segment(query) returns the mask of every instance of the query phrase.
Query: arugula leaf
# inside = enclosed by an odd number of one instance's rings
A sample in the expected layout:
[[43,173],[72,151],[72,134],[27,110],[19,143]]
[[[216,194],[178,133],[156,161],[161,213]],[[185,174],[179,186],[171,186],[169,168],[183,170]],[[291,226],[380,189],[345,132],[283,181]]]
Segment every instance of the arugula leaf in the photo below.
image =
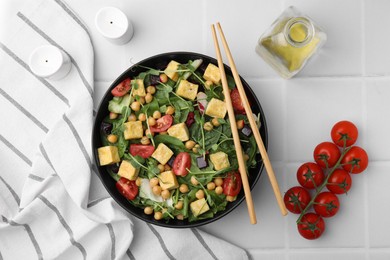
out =
[[185,146],[182,141],[175,137],[167,135],[156,135],[154,138],[154,140],[156,144],[156,146],[161,143],[163,143],[171,148],[176,150],[179,151],[183,151],[186,149]]

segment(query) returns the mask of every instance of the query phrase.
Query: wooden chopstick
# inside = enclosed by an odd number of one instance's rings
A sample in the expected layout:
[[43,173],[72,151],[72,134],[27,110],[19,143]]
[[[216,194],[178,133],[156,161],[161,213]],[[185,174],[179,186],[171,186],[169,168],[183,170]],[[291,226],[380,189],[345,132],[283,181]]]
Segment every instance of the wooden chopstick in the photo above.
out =
[[249,183],[246,172],[246,168],[239,136],[235,117],[227,81],[223,63],[216,33],[214,25],[212,25],[211,28],[218,62],[218,66],[221,74],[221,80],[223,88],[223,92],[225,97],[225,101],[227,108],[230,123],[235,147],[238,160],[239,170],[241,177],[244,191],[247,205],[251,224],[255,224],[257,223],[255,210],[250,189]]
[[266,150],[261,136],[255,122],[250,104],[249,103],[239,75],[237,70],[235,64],[225,37],[220,24],[218,21],[217,26],[225,51],[226,55],[227,55],[234,79],[242,101],[246,113],[257,144],[259,148],[263,161],[267,173],[275,196],[282,215],[287,215],[287,210],[284,203],[273,169]]

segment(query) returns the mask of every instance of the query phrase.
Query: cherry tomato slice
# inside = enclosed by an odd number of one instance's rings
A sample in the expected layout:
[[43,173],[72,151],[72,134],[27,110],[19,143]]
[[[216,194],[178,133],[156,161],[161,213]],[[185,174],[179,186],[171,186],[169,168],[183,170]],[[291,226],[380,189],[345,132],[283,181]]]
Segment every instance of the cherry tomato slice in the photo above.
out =
[[145,159],[150,157],[153,153],[155,149],[153,145],[132,144],[131,144],[130,147],[130,154],[134,156],[140,156]]
[[311,195],[310,194],[307,190],[300,186],[296,186],[291,188],[285,193],[284,198],[284,202],[286,206],[287,209],[291,212],[297,214],[301,213],[307,206],[309,203],[311,199]]
[[349,173],[346,171],[342,169],[337,169],[329,176],[328,181],[326,186],[328,190],[335,194],[342,194],[347,193],[350,189],[352,185],[352,179]]
[[306,213],[297,225],[298,230],[302,237],[303,237],[309,240],[313,240],[318,238],[321,236],[325,229],[325,222],[322,217],[317,214],[313,213]]
[[331,192],[322,192],[317,195],[317,196],[314,201],[314,203],[313,207],[316,213],[323,217],[331,217],[335,215],[338,211],[340,206],[339,200],[337,196]]
[[229,172],[223,182],[223,193],[227,196],[237,196],[241,190],[242,184],[242,182],[240,174],[237,172]]
[[172,125],[173,121],[173,117],[170,115],[164,115],[156,121],[156,125],[152,126],[150,126],[150,131],[155,133],[156,132],[163,132],[165,131]]
[[126,198],[129,200],[134,200],[138,194],[139,189],[135,182],[127,179],[123,177],[122,177],[117,181],[116,186],[117,190]]
[[120,83],[113,89],[111,91],[112,95],[115,96],[119,97],[123,96],[130,91],[131,87],[131,82],[130,78],[127,78]]
[[173,167],[172,168],[173,173],[178,176],[186,176],[188,173],[187,169],[190,169],[191,165],[191,158],[189,153],[185,152],[180,152],[176,157],[173,163]]
[[317,145],[314,150],[313,156],[315,161],[320,167],[325,168],[330,168],[334,166],[340,158],[341,154],[339,149],[334,143],[330,142],[324,142]]
[[345,121],[343,121],[337,122],[333,127],[331,131],[331,137],[334,143],[340,147],[346,146],[347,148],[355,143],[358,137],[358,130],[357,128],[352,122],[343,120]]
[[325,176],[321,168],[318,164],[312,162],[308,162],[303,164],[298,168],[297,173],[297,179],[301,186],[302,186],[308,189],[313,189],[320,186],[323,182]]
[[356,146],[354,146],[350,148],[350,150],[346,153],[341,162],[342,163],[342,167],[348,172],[355,174],[361,173],[362,172],[367,168],[368,164],[368,156],[365,150],[360,147]]
[[237,88],[234,88],[231,92],[230,94],[233,107],[234,111],[238,114],[245,114],[245,109],[243,105],[242,100],[240,96],[239,92]]

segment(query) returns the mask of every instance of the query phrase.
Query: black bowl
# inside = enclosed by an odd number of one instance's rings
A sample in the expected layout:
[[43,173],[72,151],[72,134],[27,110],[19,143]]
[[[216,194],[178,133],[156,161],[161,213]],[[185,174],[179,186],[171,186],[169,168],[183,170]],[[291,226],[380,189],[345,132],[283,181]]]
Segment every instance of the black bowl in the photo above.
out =
[[[245,198],[243,190],[239,194],[236,201],[227,204],[226,211],[218,212],[213,218],[191,222],[173,219],[166,223],[164,220],[156,221],[153,216],[144,214],[143,209],[135,207],[126,200],[116,189],[115,182],[104,167],[99,166],[97,148],[102,146],[100,135],[100,125],[103,120],[108,114],[108,103],[112,98],[111,90],[118,84],[126,78],[136,76],[141,72],[147,70],[136,65],[141,65],[154,68],[164,69],[171,60],[175,60],[180,63],[187,63],[188,60],[203,59],[203,62],[199,70],[204,71],[208,63],[218,64],[216,59],[201,54],[188,52],[173,52],[158,55],[148,58],[134,65],[121,74],[111,85],[105,94],[99,106],[93,127],[92,140],[93,157],[98,171],[98,176],[109,193],[120,206],[133,215],[138,218],[149,223],[165,227],[176,228],[189,228],[204,225],[212,222],[225,216],[239,205]],[[260,113],[260,118],[261,124],[260,133],[263,139],[266,148],[268,143],[265,115],[258,100],[248,84],[241,78],[242,83],[244,87],[253,111],[256,114]],[[249,182],[251,191],[257,182],[264,166],[259,153],[256,159],[258,163],[256,168],[250,169],[249,176]],[[225,67],[226,74],[232,75],[231,70],[226,64]]]

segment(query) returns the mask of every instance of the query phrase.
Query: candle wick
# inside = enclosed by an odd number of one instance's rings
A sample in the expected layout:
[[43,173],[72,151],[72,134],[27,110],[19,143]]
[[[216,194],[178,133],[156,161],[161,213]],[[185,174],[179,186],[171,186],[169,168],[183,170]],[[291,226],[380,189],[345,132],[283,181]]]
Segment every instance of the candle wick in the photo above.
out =
[[110,20],[110,24],[113,24],[112,20],[111,22]]
[[45,60],[46,64],[48,61],[49,60]]

